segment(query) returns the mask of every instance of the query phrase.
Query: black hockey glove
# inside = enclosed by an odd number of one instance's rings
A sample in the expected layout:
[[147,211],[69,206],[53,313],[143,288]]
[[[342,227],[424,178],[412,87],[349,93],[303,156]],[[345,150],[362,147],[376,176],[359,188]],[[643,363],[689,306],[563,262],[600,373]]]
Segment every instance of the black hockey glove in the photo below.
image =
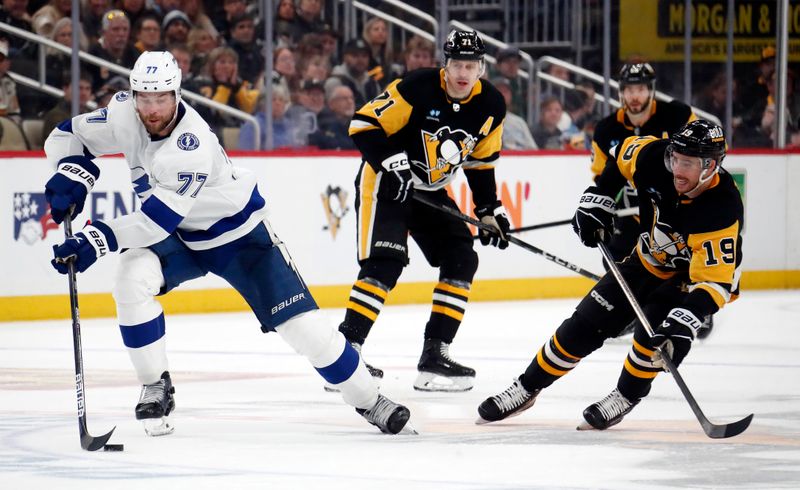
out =
[[99,169],[92,160],[82,155],[73,155],[61,159],[58,164],[56,173],[49,179],[45,186],[45,198],[50,206],[52,217],[55,223],[60,224],[64,219],[68,212],[72,208],[71,218],[74,219],[83,209],[85,200],[99,177]]
[[607,242],[610,238],[613,223],[614,211],[616,207],[614,199],[604,194],[594,185],[585,190],[579,201],[579,206],[572,220],[573,229],[584,245],[595,248],[600,240]]
[[[692,343],[702,323],[694,313],[685,308],[673,308],[668,314],[666,318],[654,331],[652,342],[653,346],[665,350],[677,367],[688,353]],[[653,364],[657,367],[667,370],[659,352],[656,350],[653,356]]]
[[479,238],[482,245],[490,245],[498,247],[500,249],[504,249],[508,247],[508,243],[507,234],[510,229],[510,224],[505,209],[500,201],[496,201],[495,203],[478,207],[474,211],[476,216],[481,222],[494,227],[497,231],[493,233],[483,230],[479,230]]
[[401,152],[387,158],[381,164],[382,169],[378,192],[379,199],[386,200],[392,200],[400,202],[407,200],[413,190],[413,184],[412,173],[406,152]]

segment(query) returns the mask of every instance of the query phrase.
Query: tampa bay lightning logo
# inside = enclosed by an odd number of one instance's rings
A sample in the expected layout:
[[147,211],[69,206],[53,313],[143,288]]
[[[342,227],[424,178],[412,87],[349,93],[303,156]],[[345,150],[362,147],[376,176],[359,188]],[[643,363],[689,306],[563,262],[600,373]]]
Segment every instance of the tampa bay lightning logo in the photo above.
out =
[[180,149],[188,151],[194,150],[199,147],[200,142],[197,136],[191,133],[186,132],[182,134],[177,140],[177,144]]
[[121,91],[116,93],[115,97],[116,101],[121,102],[126,101],[129,97],[129,92],[125,91]]

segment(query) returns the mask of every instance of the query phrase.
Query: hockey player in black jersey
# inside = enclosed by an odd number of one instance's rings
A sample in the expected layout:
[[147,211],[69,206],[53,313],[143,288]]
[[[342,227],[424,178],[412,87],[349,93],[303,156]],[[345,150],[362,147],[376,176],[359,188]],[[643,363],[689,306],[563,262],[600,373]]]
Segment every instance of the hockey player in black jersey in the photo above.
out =
[[[431,314],[425,329],[425,340],[414,388],[426,391],[466,391],[473,387],[475,371],[449,358],[449,348],[463,318],[478,260],[470,231],[465,223],[413,200],[411,192],[420,192],[442,205],[457,208],[445,189],[460,167],[464,169],[473,197],[475,215],[482,221],[496,227],[497,234],[482,233],[481,243],[506,248],[505,233],[510,229],[507,215],[497,196],[494,167],[500,153],[505,106],[503,97],[491,84],[480,78],[484,71],[484,44],[475,32],[451,31],[444,45],[444,69],[422,69],[414,71],[388,85],[386,91],[359,109],[351,122],[350,134],[364,157],[356,179],[357,239],[360,271],[351,291],[346,314],[340,330],[359,351],[408,260],[407,239],[409,234],[416,241],[430,265],[439,269],[439,283],[434,287]],[[372,368],[373,376],[382,377],[382,370]]]
[[[726,150],[722,128],[704,120],[695,120],[677,131],[669,140],[649,136],[628,138],[610,152],[608,162],[595,184],[584,192],[573,221],[573,227],[585,245],[596,248],[599,237],[607,237],[612,225],[614,198],[627,180],[639,190],[640,218],[639,238],[635,250],[618,265],[652,325],[657,325],[652,339],[637,320],[632,344],[615,389],[608,396],[584,410],[582,428],[605,429],[620,422],[649,391],[653,380],[663,366],[655,347],[665,348],[677,366],[684,359],[705,315],[712,314],[738,295],[739,267],[742,259],[740,234],[743,224],[743,204],[733,179],[721,166]],[[524,373],[504,392],[486,399],[479,407],[480,422],[497,421],[518,414],[531,406],[542,390],[570,371],[585,357],[600,347],[606,339],[613,337],[636,316],[613,274],[606,274],[593,288],[538,352]]]

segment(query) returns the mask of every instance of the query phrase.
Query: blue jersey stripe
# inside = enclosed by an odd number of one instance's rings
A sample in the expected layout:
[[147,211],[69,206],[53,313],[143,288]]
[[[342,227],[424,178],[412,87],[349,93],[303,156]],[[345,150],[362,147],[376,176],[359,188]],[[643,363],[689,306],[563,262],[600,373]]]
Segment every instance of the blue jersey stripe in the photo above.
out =
[[162,312],[159,316],[152,320],[136,325],[128,326],[120,325],[120,329],[124,345],[130,348],[139,348],[149,345],[163,337],[165,333],[165,322],[164,315]]
[[141,211],[169,234],[175,231],[178,225],[184,218],[173,210],[163,202],[158,199],[155,195],[152,195],[142,204]]
[[326,381],[332,384],[338,384],[343,382],[350,378],[358,366],[359,356],[356,350],[351,346],[349,342],[345,342],[345,346],[344,350],[338,359],[331,365],[321,368],[315,368]]
[[247,204],[240,212],[222,219],[215,223],[206,230],[190,231],[178,230],[176,234],[185,242],[196,242],[212,240],[228,232],[236,229],[248,221],[253,213],[263,208],[265,204],[265,200],[259,194],[257,187],[254,187],[253,191]]

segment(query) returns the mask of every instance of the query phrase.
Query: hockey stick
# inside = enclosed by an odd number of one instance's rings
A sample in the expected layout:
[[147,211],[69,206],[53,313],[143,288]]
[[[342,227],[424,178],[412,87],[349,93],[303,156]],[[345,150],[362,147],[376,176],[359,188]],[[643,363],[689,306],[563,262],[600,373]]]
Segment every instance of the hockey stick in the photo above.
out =
[[[545,228],[560,226],[572,223],[572,218],[567,219],[543,223],[512,229],[509,232],[513,233],[529,231]],[[630,208],[625,208],[614,213],[614,217],[626,217],[636,215],[639,211],[638,207],[634,207]]]
[[[78,414],[78,423],[81,446],[83,450],[95,451],[104,447],[116,428],[101,436],[95,437],[89,434],[87,427],[84,385],[84,375],[80,326],[77,285],[74,259],[67,259],[67,264],[69,283],[70,305],[71,309],[73,341],[75,368],[75,374]],[[71,216],[72,210],[71,208],[64,220],[65,237],[69,238],[73,236]]]
[[[529,251],[542,256],[546,259],[590,279],[597,281],[600,277],[577,266],[513,236],[507,235],[506,237],[509,242],[519,246]],[[482,230],[496,234],[497,230],[492,226],[466,215],[455,209],[440,204],[423,195],[422,192],[413,192],[413,198],[423,204],[450,215],[475,226]]]
[[[746,430],[750,424],[754,415],[751,414],[740,420],[729,424],[714,424],[705,416],[672,360],[664,349],[657,348],[667,368],[672,375],[707,436],[711,438],[727,438],[735,436]],[[629,286],[621,274],[618,267],[605,244],[600,240],[598,245],[604,258],[617,281],[635,312],[637,317],[651,338],[654,334],[654,331]]]

